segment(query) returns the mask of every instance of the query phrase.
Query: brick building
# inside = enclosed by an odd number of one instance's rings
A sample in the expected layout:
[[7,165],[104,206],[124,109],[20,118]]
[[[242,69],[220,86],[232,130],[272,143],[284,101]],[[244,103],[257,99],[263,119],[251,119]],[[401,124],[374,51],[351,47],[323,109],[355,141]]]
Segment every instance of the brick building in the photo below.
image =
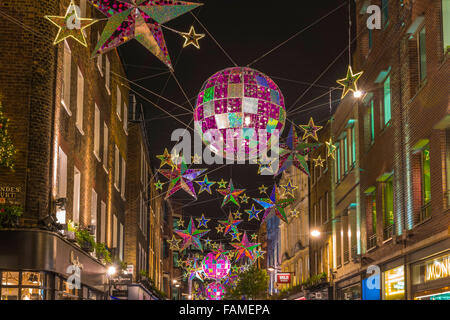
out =
[[[40,1],[2,1],[0,9],[11,18],[0,21],[0,88],[5,115],[10,119],[10,134],[16,148],[14,172],[0,167],[0,186],[16,188],[15,202],[24,208],[19,227],[0,230],[0,270],[3,278],[2,299],[102,299],[104,292],[108,289],[104,262],[91,250],[82,250],[74,241],[67,227],[71,222],[80,229],[88,230],[97,243],[104,243],[111,252],[113,260],[124,261],[125,187],[127,155],[127,119],[128,91],[122,86],[124,75],[120,59],[115,50],[94,59],[89,58],[104,24],[100,22],[85,30],[88,48],[71,39],[52,45],[57,29],[44,16],[65,14],[69,1],[44,0]],[[66,267],[77,264],[81,265],[81,288],[70,289],[67,281],[71,273]],[[97,11],[83,0],[77,2],[82,16],[96,17]],[[64,225],[66,230],[57,230],[58,223]],[[21,21],[20,27],[14,21]],[[22,288],[30,285],[34,288]]]

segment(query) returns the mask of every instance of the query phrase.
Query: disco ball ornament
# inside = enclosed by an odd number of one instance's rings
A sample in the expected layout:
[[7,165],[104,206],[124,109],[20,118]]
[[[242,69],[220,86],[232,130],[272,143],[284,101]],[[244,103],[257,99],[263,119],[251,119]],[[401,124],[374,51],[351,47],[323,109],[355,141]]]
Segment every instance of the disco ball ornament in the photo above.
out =
[[222,300],[226,290],[224,286],[220,283],[211,283],[206,287],[205,291],[207,300]]
[[222,279],[229,274],[231,268],[231,264],[229,260],[226,256],[221,254],[217,255],[213,253],[208,253],[202,262],[203,273],[204,272],[208,278],[218,280]]
[[[280,135],[284,129],[286,114],[284,98],[280,90],[273,80],[256,70],[245,67],[233,67],[217,72],[206,81],[199,93],[194,114],[195,131],[201,136],[206,146],[214,153],[226,159],[253,159],[257,157],[260,151],[264,151],[265,145],[270,151],[270,138],[274,130],[278,130]],[[266,139],[267,143],[260,143]]]

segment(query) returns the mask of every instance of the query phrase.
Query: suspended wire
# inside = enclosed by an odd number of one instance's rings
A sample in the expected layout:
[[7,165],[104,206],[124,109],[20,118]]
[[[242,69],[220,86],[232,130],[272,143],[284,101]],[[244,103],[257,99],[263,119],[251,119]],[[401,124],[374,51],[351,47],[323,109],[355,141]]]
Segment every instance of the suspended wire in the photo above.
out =
[[338,10],[345,5],[345,2],[325,15],[318,19],[289,38],[264,54],[260,57],[256,59],[252,62],[246,65],[248,67],[252,65],[279,48],[289,41],[293,39],[305,31],[309,29]]
[[140,81],[156,77],[163,75],[168,74],[171,72],[169,71],[164,71],[166,72],[162,72],[157,74],[151,75],[136,79],[131,80],[135,82],[137,81]]

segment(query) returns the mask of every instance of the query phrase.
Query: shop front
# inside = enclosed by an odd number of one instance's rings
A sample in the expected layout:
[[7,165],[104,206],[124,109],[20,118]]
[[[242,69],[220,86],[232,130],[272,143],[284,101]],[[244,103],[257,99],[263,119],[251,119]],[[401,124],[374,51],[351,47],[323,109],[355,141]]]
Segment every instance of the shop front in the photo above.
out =
[[19,229],[15,230],[0,230],[0,284],[1,300],[75,300],[86,299],[97,300],[104,299],[104,292],[108,290],[106,273],[106,269],[104,265],[69,241],[56,233],[37,229]]
[[361,280],[361,275],[357,275],[342,281],[337,282],[336,285],[336,295],[338,300],[361,300],[362,293]]
[[406,296],[405,295],[405,268],[403,264],[394,268],[385,270],[383,273],[383,300],[404,300]]

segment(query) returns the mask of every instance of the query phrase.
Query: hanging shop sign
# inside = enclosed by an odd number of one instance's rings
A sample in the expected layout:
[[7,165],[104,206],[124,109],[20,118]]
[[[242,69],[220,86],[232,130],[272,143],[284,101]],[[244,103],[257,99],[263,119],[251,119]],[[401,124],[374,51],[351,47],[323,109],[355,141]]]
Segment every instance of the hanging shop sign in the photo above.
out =
[[18,202],[18,196],[21,192],[21,187],[13,186],[0,186],[0,203],[14,203]]
[[385,287],[384,294],[386,300],[396,300],[403,299],[405,294],[405,285],[404,270],[404,266],[399,266],[399,267],[389,270],[384,273],[384,283]]
[[435,258],[426,260],[413,265],[412,272],[413,284],[422,284],[436,280],[448,278],[450,277],[450,254],[446,254]]
[[277,283],[286,284],[287,284],[291,282],[291,274],[289,273],[278,273],[277,276]]

